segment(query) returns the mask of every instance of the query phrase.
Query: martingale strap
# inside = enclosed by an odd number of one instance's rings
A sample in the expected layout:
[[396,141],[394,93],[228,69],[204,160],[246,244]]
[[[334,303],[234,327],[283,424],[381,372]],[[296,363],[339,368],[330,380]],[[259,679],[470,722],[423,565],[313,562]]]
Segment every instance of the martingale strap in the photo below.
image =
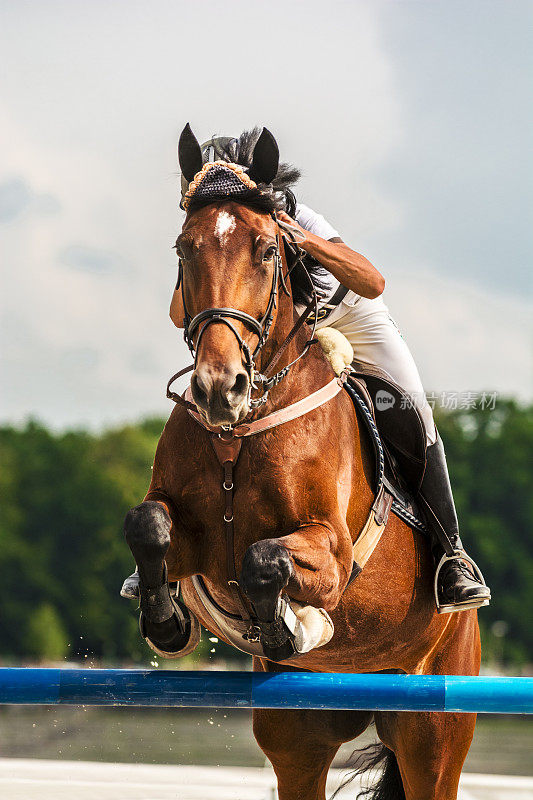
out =
[[223,517],[226,543],[226,563],[227,583],[239,611],[242,619],[247,625],[246,638],[250,641],[259,641],[259,629],[253,623],[252,618],[254,614],[250,603],[239,586],[235,563],[234,544],[234,528],[233,495],[234,489],[233,472],[241,450],[242,440],[234,437],[230,432],[223,431],[216,436],[211,437],[211,443],[217,458],[223,470],[223,480],[222,485],[225,501],[225,508]]

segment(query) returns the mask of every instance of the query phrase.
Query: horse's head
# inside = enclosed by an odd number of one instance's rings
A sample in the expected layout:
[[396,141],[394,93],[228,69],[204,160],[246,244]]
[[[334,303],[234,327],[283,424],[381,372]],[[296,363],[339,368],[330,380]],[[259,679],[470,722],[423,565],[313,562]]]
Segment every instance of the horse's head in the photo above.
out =
[[[184,305],[186,311],[185,328],[190,345],[195,352],[195,368],[190,381],[193,400],[212,426],[233,425],[243,420],[250,410],[250,383],[252,376],[254,352],[260,347],[276,314],[276,301],[279,273],[279,254],[278,225],[266,206],[244,204],[237,195],[235,201],[224,198],[214,200],[207,192],[204,198],[190,203],[188,214],[177,242],[177,248],[181,263],[181,275]],[[246,177],[258,183],[270,184],[278,168],[278,151],[273,137],[265,130],[255,146],[252,164]],[[198,143],[188,126],[180,139],[179,156],[182,173],[190,184],[202,167],[202,157]]]

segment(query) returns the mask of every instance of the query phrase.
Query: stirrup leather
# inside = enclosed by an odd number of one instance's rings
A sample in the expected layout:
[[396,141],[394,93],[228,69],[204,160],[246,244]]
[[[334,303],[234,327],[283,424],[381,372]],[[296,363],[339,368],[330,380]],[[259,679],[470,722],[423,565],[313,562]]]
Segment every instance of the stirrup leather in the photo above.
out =
[[444,554],[439,562],[435,572],[434,585],[434,590],[435,602],[438,614],[457,612],[470,609],[476,609],[484,606],[489,605],[490,597],[481,599],[467,601],[462,603],[453,603],[441,604],[439,600],[438,584],[441,571],[444,565],[449,562],[458,558],[462,561],[467,562],[472,568],[475,576],[479,581],[482,586],[486,587],[486,582],[480,569],[471,557],[467,555],[464,550],[455,550],[453,555],[448,555]]

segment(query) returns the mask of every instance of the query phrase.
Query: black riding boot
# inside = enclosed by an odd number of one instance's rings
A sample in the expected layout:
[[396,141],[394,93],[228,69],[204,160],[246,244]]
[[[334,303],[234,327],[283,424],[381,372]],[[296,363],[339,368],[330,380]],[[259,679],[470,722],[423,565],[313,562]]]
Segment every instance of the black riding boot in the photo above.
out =
[[449,613],[488,605],[490,600],[490,590],[485,584],[480,571],[464,550],[459,534],[459,529],[442,441],[437,433],[437,442],[427,448],[427,464],[420,492],[422,503],[425,510],[432,543],[432,551],[436,564],[436,600],[439,613]]

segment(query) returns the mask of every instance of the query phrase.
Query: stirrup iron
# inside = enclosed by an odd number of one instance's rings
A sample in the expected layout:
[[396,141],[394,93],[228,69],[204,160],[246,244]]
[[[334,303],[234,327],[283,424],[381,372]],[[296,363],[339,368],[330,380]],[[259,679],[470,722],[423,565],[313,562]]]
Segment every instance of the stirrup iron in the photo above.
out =
[[471,557],[467,555],[465,551],[460,549],[454,551],[453,555],[443,555],[438,564],[435,572],[434,585],[434,596],[438,614],[453,613],[470,609],[475,609],[489,605],[490,597],[461,603],[445,604],[441,604],[439,600],[438,586],[439,578],[442,569],[445,564],[458,558],[462,561],[468,563],[472,568],[475,576],[484,587],[486,587],[486,582],[480,569]]

